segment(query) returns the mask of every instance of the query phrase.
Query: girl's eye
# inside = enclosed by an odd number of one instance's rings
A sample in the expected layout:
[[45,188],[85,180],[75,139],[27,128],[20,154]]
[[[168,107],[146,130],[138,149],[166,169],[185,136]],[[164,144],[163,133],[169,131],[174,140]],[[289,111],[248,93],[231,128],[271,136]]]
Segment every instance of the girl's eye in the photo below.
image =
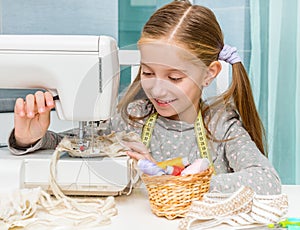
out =
[[183,78],[179,77],[170,77],[169,75],[169,79],[172,81],[177,82],[181,80]]
[[151,72],[147,72],[143,71],[142,74],[142,75],[146,76],[150,76],[154,74]]

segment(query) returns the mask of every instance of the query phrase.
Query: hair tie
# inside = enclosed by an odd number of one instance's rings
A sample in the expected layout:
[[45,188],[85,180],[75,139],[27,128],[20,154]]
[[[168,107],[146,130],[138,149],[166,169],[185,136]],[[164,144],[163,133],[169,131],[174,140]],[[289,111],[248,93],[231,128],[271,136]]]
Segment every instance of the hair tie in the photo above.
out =
[[222,49],[220,53],[219,54],[219,60],[222,60],[231,64],[234,64],[238,62],[241,62],[241,59],[237,52],[237,48],[236,47],[232,47],[228,45],[225,44]]

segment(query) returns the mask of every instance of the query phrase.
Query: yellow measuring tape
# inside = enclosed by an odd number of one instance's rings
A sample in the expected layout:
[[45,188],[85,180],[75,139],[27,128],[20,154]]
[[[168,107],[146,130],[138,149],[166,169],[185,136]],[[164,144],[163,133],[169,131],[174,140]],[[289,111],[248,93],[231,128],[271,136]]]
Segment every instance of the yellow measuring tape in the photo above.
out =
[[152,114],[151,114],[148,119],[147,119],[142,131],[142,137],[141,137],[143,144],[145,144],[148,149],[149,147],[150,142],[152,135],[152,134],[156,119],[157,119],[158,114],[157,112]]
[[[213,167],[213,164],[211,156],[208,150],[207,143],[207,139],[205,134],[205,130],[202,117],[201,111],[199,111],[197,118],[195,122],[194,129],[195,131],[198,148],[200,152],[202,158],[206,158],[210,161],[210,166]],[[150,115],[148,119],[147,119],[142,131],[142,141],[149,149],[149,146],[156,119],[157,119],[158,113],[154,113]]]

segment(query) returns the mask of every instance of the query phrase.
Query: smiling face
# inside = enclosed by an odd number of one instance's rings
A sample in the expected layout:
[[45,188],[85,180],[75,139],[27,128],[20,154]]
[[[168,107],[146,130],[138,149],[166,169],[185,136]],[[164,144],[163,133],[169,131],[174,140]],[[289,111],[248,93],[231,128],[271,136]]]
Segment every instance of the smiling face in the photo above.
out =
[[141,84],[147,96],[151,101],[160,115],[172,119],[185,121],[192,124],[195,120],[199,109],[199,104],[203,86],[207,85],[208,73],[208,69],[200,60],[190,53],[179,47],[162,42],[157,43],[147,43],[139,46],[141,54]]

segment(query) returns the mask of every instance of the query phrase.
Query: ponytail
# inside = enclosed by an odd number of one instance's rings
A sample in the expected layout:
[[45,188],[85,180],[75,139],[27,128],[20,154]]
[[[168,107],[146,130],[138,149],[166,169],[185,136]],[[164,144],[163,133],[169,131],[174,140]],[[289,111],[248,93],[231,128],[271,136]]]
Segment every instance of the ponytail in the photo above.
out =
[[262,153],[267,156],[267,153],[265,144],[265,131],[255,105],[253,96],[250,82],[246,71],[244,67],[240,61],[232,65],[232,82],[230,88],[223,94],[223,98],[227,103],[232,97],[233,99],[237,110],[241,118],[244,127],[247,131],[261,152]]

